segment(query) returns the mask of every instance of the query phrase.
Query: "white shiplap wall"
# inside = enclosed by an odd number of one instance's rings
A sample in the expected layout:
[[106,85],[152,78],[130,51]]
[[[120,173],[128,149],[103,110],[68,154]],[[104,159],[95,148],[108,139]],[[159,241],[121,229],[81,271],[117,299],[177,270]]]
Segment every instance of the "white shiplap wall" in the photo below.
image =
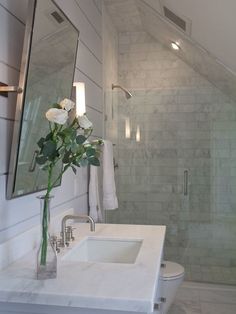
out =
[[[80,80],[85,82],[86,86],[86,98],[88,117],[94,122],[94,136],[103,136],[102,75],[102,26],[101,1],[89,0],[57,0],[56,2],[70,19],[75,26],[80,30],[80,39],[77,58],[75,76],[75,80]],[[13,237],[39,223],[39,204],[36,198],[37,194],[25,196],[12,200],[6,200],[6,184],[13,123],[14,123],[15,101],[15,96],[11,96],[7,99],[0,96],[0,133],[1,137],[0,156],[0,243],[4,242],[8,239]],[[0,51],[0,81],[10,85],[17,84],[18,80],[25,24],[26,14],[27,0],[16,1],[14,0],[0,0],[0,36],[1,40]],[[66,173],[63,179],[62,186],[55,189],[54,196],[52,214],[55,215],[69,208],[74,207],[76,211],[87,212],[87,169],[81,169],[76,177],[70,172]]]

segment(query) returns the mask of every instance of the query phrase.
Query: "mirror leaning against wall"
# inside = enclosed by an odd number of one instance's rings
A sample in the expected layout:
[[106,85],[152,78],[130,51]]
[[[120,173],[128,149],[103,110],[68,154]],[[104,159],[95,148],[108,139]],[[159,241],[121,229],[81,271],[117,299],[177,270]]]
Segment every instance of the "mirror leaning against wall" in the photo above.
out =
[[[17,96],[17,102],[10,162],[7,189],[7,198],[9,199],[45,189],[47,180],[46,176],[46,172],[42,171],[36,163],[36,159],[38,151],[37,141],[47,133],[48,127],[48,122],[45,118],[45,113],[51,105],[65,98],[71,98],[77,51],[79,32],[53,1],[49,0],[40,1],[34,0],[29,0],[28,9],[28,14],[26,26],[19,83],[19,87],[23,89],[23,92]],[[58,170],[62,166],[58,164]]]

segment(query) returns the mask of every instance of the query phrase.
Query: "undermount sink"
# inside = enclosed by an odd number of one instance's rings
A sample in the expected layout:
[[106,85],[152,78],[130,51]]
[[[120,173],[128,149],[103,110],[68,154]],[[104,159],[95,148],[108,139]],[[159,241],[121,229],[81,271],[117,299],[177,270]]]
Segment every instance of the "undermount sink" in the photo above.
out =
[[114,239],[102,238],[88,237],[75,247],[68,253],[63,257],[63,260],[72,261],[100,262],[101,263],[124,263],[131,264],[135,263],[138,254],[142,244],[142,240],[136,239]]

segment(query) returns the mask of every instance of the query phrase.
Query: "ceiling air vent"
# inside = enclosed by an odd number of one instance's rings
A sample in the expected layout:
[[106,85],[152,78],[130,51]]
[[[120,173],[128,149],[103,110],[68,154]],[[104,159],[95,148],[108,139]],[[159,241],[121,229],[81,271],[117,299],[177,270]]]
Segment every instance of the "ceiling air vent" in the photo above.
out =
[[163,6],[163,11],[164,15],[167,19],[173,23],[180,29],[186,33],[190,35],[191,29],[191,22],[188,18],[184,17],[181,17],[165,6]]

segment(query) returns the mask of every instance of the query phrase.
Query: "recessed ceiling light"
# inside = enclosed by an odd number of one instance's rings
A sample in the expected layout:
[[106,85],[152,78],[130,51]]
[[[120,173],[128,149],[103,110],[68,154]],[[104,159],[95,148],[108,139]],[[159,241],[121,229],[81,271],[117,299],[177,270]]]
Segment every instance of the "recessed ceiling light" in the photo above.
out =
[[179,50],[180,48],[179,44],[176,42],[171,42],[171,47],[175,50]]

